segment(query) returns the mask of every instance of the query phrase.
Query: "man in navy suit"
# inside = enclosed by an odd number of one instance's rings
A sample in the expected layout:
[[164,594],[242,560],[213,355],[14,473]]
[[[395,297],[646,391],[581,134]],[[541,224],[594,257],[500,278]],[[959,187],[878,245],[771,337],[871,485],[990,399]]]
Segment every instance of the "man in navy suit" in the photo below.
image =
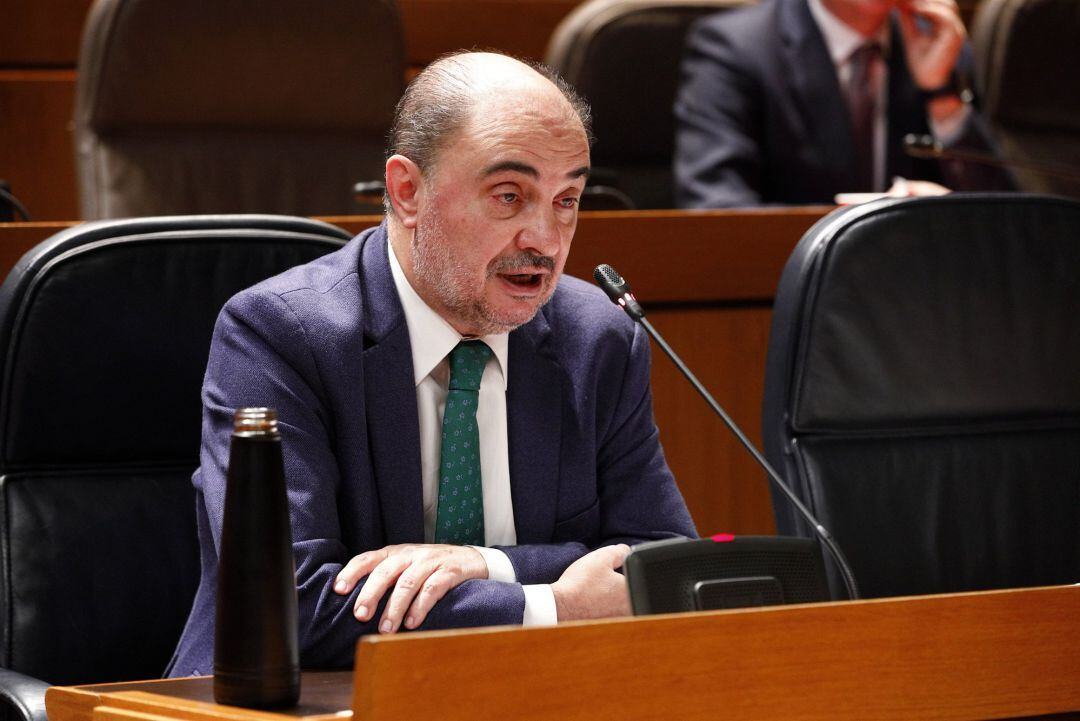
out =
[[[576,226],[578,201],[589,170],[588,110],[562,82],[505,56],[470,52],[441,59],[416,77],[399,104],[386,165],[387,220],[337,252],[243,291],[227,303],[215,330],[204,388],[203,444],[196,482],[203,574],[191,615],[168,673],[173,676],[211,673],[217,554],[233,408],[270,405],[278,411],[290,505],[300,613],[301,663],[306,667],[351,666],[356,639],[364,633],[499,624],[540,624],[629,613],[627,591],[618,569],[632,542],[694,534],[693,524],[664,459],[652,413],[647,337],[595,287],[561,273]],[[447,359],[464,340],[483,343],[476,415],[482,488],[482,537],[469,544],[437,543],[445,496],[439,471],[447,384],[458,368]]]
[[[698,22],[689,33],[683,64],[683,80],[675,105],[677,128],[674,166],[677,204],[688,208],[831,203],[838,192],[886,191],[896,176],[941,184],[957,190],[1012,189],[1012,179],[1003,171],[968,163],[909,158],[903,151],[903,136],[931,134],[946,146],[993,151],[985,125],[956,81],[971,62],[955,0],[763,0],[753,7],[723,12]],[[905,184],[911,189],[928,188],[919,184]]]

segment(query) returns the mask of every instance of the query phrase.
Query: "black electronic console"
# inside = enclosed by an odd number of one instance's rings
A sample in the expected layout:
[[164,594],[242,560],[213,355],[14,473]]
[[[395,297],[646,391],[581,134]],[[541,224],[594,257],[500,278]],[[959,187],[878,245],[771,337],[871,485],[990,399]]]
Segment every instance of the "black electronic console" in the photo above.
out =
[[769,536],[735,536],[721,534],[708,538],[695,540],[671,539],[646,543],[634,547],[623,564],[634,615],[829,601],[829,593],[822,559],[818,545],[813,539]]

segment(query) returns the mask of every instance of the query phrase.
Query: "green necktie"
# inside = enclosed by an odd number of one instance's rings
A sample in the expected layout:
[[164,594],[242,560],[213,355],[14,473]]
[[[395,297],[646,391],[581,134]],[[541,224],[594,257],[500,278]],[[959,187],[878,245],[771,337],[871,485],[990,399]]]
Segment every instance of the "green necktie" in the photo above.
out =
[[462,341],[450,354],[450,380],[443,418],[439,492],[435,534],[435,543],[483,545],[485,538],[478,428],[476,418],[480,384],[486,362],[492,355],[491,349],[481,341]]

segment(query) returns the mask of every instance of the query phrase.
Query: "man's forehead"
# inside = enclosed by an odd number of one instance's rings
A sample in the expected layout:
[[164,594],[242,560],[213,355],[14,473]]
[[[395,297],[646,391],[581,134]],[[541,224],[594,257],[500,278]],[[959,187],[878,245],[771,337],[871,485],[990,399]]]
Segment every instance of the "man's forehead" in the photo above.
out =
[[[540,169],[527,161],[513,160],[502,160],[491,163],[480,170],[479,176],[483,178],[505,172],[522,174],[537,180],[541,178]],[[570,169],[564,173],[566,179],[571,180],[581,177],[587,178],[590,171],[589,165],[585,164]]]
[[440,154],[456,163],[465,163],[479,180],[500,173],[516,173],[538,180],[544,177],[563,177],[570,179],[587,176],[589,171],[589,144],[584,128],[576,114],[553,113],[551,109],[534,111],[520,107],[499,109],[491,106],[477,106],[466,121],[448,138]]

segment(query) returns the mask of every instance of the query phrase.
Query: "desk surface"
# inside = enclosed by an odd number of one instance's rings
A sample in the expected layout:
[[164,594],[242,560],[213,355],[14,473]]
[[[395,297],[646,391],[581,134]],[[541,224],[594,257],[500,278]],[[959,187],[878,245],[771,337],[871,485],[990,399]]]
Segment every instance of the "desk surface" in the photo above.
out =
[[216,705],[213,698],[213,678],[209,676],[191,678],[105,684],[49,689],[48,714],[51,721],[104,721],[101,708],[111,709],[103,714],[114,719],[145,719],[144,713],[155,716],[192,721],[251,719],[303,719],[307,721],[325,721],[351,718],[352,671],[308,672],[303,673],[301,700],[297,707],[281,711],[263,712]]

